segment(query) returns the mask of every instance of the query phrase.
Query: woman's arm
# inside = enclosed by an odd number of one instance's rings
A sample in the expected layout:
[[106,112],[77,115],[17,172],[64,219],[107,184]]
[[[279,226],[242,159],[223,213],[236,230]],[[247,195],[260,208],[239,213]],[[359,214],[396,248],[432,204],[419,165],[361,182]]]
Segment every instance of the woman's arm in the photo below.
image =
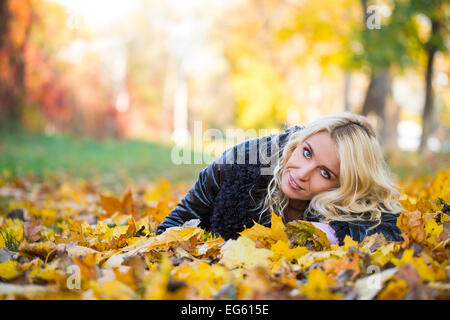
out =
[[183,223],[192,219],[200,219],[200,226],[206,229],[209,229],[209,218],[211,214],[213,201],[220,187],[221,182],[223,179],[221,175],[221,167],[223,162],[221,162],[222,155],[199,173],[199,177],[183,199],[177,205],[157,228],[156,234],[160,234],[168,228],[182,225]]
[[374,228],[370,228],[375,225],[375,222],[359,221],[348,222],[342,221],[331,221],[329,224],[334,230],[339,243],[341,246],[346,235],[348,235],[354,240],[360,242],[367,236],[371,235],[375,233],[379,233],[383,234],[387,241],[403,241],[403,238],[400,236],[401,232],[396,224],[398,216],[398,214],[386,213],[382,213],[381,218],[381,224]]

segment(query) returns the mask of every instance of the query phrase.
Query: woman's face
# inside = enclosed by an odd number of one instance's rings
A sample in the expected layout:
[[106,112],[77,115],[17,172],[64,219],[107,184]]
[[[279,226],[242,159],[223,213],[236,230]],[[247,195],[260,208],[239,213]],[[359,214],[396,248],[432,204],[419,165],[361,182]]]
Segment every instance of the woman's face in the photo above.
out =
[[282,176],[282,183],[281,188],[284,194],[290,199],[303,200],[310,200],[316,195],[326,190],[339,187],[339,177],[340,161],[338,157],[335,144],[328,132],[320,132],[310,136],[293,151],[285,166]]

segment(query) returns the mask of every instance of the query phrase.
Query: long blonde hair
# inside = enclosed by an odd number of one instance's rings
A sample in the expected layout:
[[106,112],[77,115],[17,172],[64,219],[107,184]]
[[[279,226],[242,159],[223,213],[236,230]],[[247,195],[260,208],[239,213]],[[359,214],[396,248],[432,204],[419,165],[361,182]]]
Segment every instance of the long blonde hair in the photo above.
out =
[[325,191],[313,197],[304,212],[319,216],[321,221],[326,222],[338,220],[342,221],[367,220],[381,222],[381,216],[382,212],[398,213],[403,210],[398,200],[400,195],[399,187],[391,181],[389,168],[385,162],[381,148],[373,128],[364,116],[348,112],[342,112],[321,117],[305,126],[301,129],[291,134],[274,169],[273,176],[269,183],[261,214],[270,210],[283,217],[290,200],[281,190],[281,181],[285,164],[296,147],[312,135],[319,132],[328,132],[336,144],[337,153],[340,160],[340,187]]

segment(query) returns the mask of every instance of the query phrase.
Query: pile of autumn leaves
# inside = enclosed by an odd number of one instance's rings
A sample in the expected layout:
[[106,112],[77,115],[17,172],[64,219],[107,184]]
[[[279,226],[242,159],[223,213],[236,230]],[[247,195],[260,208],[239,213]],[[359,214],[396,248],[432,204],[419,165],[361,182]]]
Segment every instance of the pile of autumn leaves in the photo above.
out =
[[450,169],[439,173],[434,179],[421,178],[399,183],[403,188],[401,202],[405,210],[398,220],[404,242],[389,242],[380,234],[375,234],[358,243],[347,237],[342,246],[329,244],[325,234],[307,222],[296,221],[284,226],[279,216],[273,215],[271,229],[258,224],[243,231],[238,239],[225,241],[197,227],[199,221],[191,220],[181,227],[171,228],[159,236],[155,235],[156,227],[177,203],[188,186],[174,186],[164,180],[153,186],[136,186],[119,198],[101,194],[91,181],[61,181],[57,186],[16,179],[12,181],[0,180],[0,198],[7,199],[8,209],[0,214],[0,298],[5,299],[450,299],[449,235]]

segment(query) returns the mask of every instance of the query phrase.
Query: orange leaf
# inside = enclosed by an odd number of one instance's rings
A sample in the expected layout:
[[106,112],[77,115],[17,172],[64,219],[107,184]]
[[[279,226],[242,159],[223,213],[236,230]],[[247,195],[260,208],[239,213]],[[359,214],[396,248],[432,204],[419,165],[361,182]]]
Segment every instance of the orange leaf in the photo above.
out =
[[397,226],[407,237],[405,245],[408,246],[410,241],[414,241],[418,243],[423,243],[425,238],[424,225],[424,221],[423,216],[421,212],[417,210],[413,212],[402,212],[397,221]]
[[133,203],[132,194],[131,190],[130,190],[123,196],[122,201],[122,213],[129,215],[132,215],[135,220],[139,220],[140,216],[139,207],[135,204]]
[[106,214],[101,216],[104,217],[108,217],[112,215],[116,212],[119,211],[120,213],[122,206],[121,202],[118,198],[114,197],[100,195],[101,204],[102,208],[106,211]]
[[93,252],[92,254],[88,254],[84,256],[76,257],[74,259],[75,262],[80,268],[82,279],[91,280],[96,280],[97,278],[97,273],[95,255]]
[[151,215],[151,216],[156,223],[160,224],[170,212],[170,209],[167,202],[165,201],[159,201],[156,207],[147,207],[145,213],[145,215]]

